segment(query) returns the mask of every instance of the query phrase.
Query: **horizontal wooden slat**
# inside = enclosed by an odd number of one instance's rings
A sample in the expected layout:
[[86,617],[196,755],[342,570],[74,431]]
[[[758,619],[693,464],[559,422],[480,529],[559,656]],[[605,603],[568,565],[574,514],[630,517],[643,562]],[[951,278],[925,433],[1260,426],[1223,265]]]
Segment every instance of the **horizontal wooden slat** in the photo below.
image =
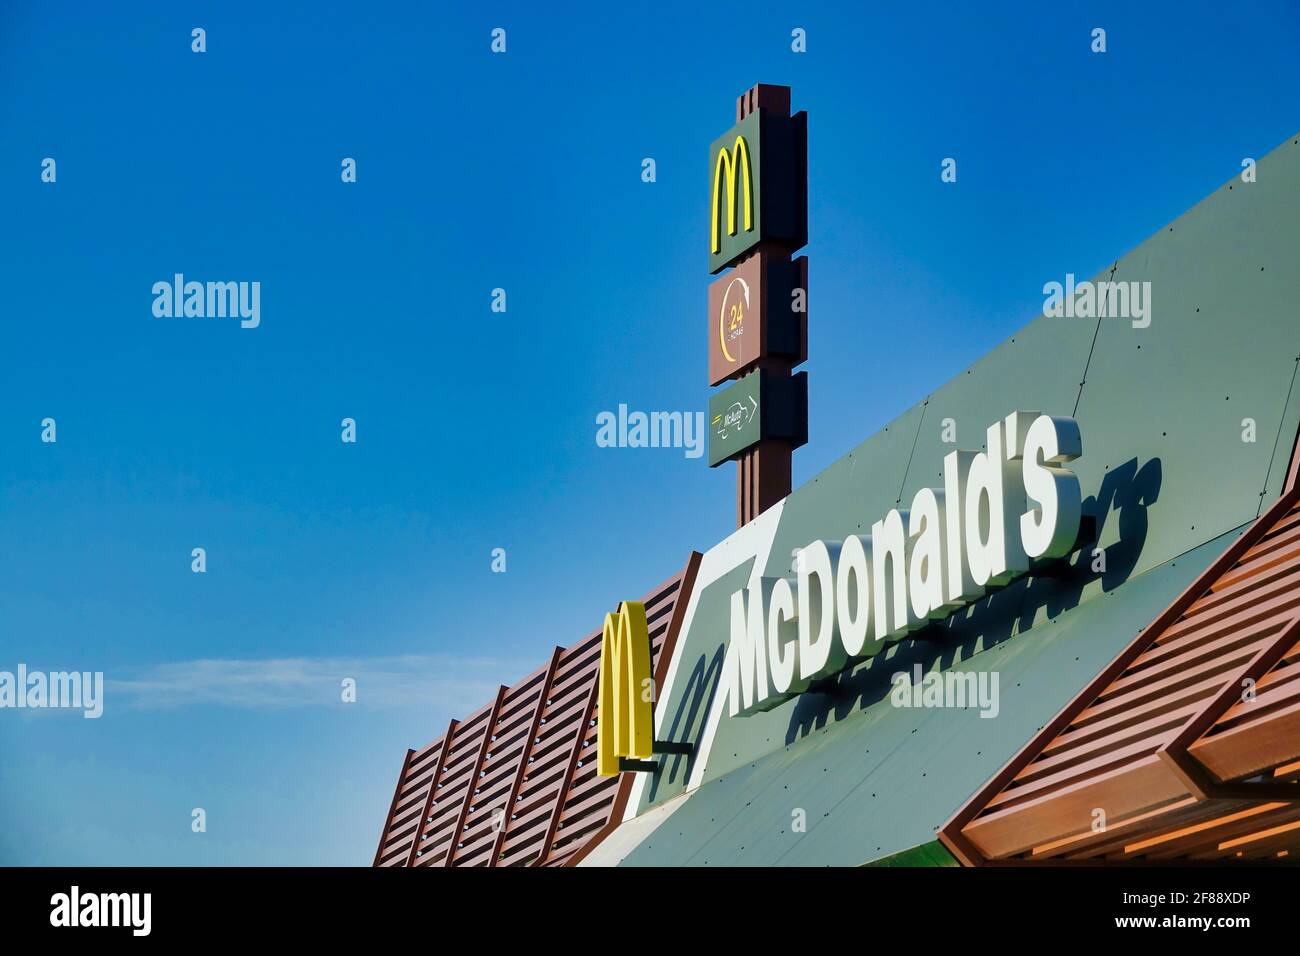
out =
[[[1242,858],[1259,857],[1293,846],[1300,850],[1300,829],[1285,824],[1300,817],[1300,747],[1300,550],[1300,493],[1295,484],[1300,458],[1295,449],[1285,494],[1080,696],[943,830],[943,839],[969,860],[973,852],[990,859],[1235,859],[1234,841],[1242,845]],[[1109,826],[1094,834],[1088,824],[1092,809],[1104,810]],[[1253,699],[1241,697],[1242,677],[1256,678]]]

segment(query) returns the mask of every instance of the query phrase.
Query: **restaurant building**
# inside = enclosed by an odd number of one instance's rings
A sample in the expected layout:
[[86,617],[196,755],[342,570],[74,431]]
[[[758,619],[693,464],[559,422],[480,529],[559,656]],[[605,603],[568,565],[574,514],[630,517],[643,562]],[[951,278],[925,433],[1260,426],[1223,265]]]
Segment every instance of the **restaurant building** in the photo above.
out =
[[735,125],[710,148],[709,293],[710,465],[737,462],[737,531],[699,554],[684,547],[681,567],[642,595],[609,595],[610,617],[422,747],[406,752],[374,862],[380,866],[1034,865],[1072,863],[1287,861],[1300,854],[1300,396],[1300,139],[1294,136],[1086,282],[1067,277],[1039,316],[799,488],[790,488],[790,457],[807,435],[808,287],[806,189],[806,114],[791,114],[788,88],[759,86],[739,97]]

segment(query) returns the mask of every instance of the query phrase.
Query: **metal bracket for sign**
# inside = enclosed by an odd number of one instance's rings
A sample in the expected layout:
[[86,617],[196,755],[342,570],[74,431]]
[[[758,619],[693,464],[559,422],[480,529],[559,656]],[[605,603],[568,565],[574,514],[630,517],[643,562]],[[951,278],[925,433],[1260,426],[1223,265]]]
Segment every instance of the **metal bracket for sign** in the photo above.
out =
[[[652,753],[656,755],[672,755],[689,756],[693,754],[694,748],[692,744],[684,742],[662,741],[657,740],[652,742]],[[656,773],[660,770],[661,765],[659,761],[641,760],[619,757],[619,771],[624,772],[633,772]]]
[[652,744],[652,753],[659,755],[678,755],[689,756],[693,753],[694,749],[692,744],[685,742],[661,741],[656,740]]
[[659,769],[659,764],[653,761],[632,759],[620,756],[619,761],[619,772],[657,773]]

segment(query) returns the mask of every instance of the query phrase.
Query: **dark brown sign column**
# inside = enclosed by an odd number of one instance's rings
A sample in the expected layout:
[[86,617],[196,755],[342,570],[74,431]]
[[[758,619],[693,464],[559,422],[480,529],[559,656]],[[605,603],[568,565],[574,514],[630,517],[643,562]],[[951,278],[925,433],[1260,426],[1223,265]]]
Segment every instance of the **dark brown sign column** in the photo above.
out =
[[745,525],[762,512],[790,494],[792,487],[792,458],[793,448],[787,441],[765,440],[742,455],[737,464],[737,527]]
[[807,374],[792,371],[807,358],[807,258],[790,258],[807,240],[807,113],[791,114],[791,88],[760,83],[737,98],[736,124],[710,148],[710,271],[719,275],[708,289],[709,385],[731,384],[711,396],[709,415],[709,466],[737,461],[737,522],[740,527],[791,493],[793,450],[807,440]]

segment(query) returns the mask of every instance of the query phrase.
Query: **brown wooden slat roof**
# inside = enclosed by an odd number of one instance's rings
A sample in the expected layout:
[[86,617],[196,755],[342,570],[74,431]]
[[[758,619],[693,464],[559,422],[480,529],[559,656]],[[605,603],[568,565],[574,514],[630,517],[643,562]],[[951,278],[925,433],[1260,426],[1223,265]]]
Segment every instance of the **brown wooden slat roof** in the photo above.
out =
[[1300,854],[1300,549],[1300,447],[1296,445],[1284,493],[1232,546],[941,829],[940,838],[964,863],[1027,862],[1271,860]]
[[[512,686],[501,686],[493,700],[463,720],[452,720],[446,732],[423,748],[407,752],[373,863],[377,866],[473,866],[564,865],[577,862],[620,821],[631,783],[631,773],[605,778],[596,776],[596,717],[602,629],[597,629],[570,648],[556,648],[547,663]],[[701,558],[693,551],[684,569],[644,597],[657,690],[661,686]]]

